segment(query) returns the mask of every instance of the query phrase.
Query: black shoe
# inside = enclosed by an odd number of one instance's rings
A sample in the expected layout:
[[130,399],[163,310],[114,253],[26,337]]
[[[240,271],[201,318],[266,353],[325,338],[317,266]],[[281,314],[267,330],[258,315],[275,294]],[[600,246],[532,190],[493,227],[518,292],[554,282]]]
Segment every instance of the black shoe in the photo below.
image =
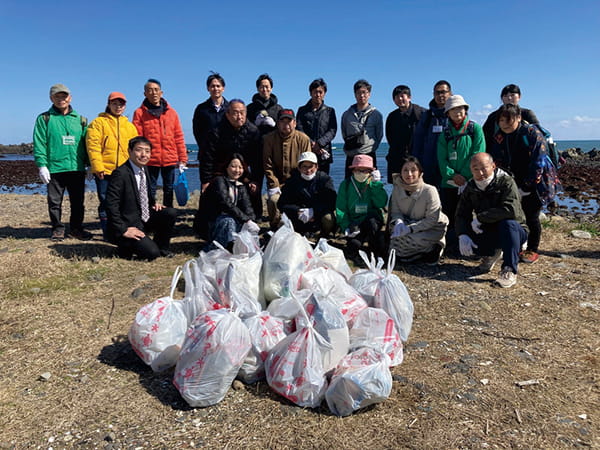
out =
[[87,241],[92,239],[92,234],[84,230],[79,229],[75,229],[70,231],[69,236],[72,238],[84,241]]
[[160,253],[161,257],[168,258],[172,258],[176,255],[174,253],[168,250],[163,250],[165,249],[161,250],[160,249]]
[[59,242],[64,240],[65,238],[65,234],[64,230],[53,230],[52,233],[51,238],[50,238],[52,241]]
[[441,244],[435,244],[432,250],[422,255],[418,262],[427,265],[434,266],[438,264],[441,256],[442,248]]

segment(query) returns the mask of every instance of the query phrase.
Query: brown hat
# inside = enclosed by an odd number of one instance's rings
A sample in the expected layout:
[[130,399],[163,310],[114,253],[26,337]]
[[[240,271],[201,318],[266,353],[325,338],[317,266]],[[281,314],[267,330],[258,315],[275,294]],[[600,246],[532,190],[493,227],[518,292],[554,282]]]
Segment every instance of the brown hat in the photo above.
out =
[[108,97],[108,102],[109,102],[116,99],[120,99],[126,102],[127,102],[125,95],[119,92],[111,92]]

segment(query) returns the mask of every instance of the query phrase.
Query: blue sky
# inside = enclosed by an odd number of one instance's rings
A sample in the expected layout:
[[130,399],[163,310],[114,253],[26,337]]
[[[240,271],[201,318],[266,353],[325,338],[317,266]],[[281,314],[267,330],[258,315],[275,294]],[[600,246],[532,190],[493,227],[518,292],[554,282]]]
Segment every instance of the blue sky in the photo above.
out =
[[225,97],[249,100],[254,93],[256,76],[267,71],[274,80],[274,90],[282,106],[296,109],[308,100],[308,83],[322,76],[330,85],[325,102],[335,108],[338,116],[354,101],[352,84],[361,77],[373,84],[371,103],[386,115],[395,108],[390,95],[395,84],[407,84],[412,88],[414,102],[426,106],[431,99],[433,83],[442,78],[451,82],[454,93],[462,94],[471,106],[470,117],[482,124],[488,113],[500,104],[500,88],[509,83],[519,84],[523,93],[521,105],[532,109],[557,139],[600,139],[600,2],[596,0],[560,1],[399,1],[262,2],[242,1],[201,2],[189,1],[143,1],[65,2],[3,0],[0,10],[0,33],[3,62],[0,79],[4,88],[5,107],[0,110],[0,144],[30,142],[35,116],[49,107],[48,88],[59,81],[72,89],[74,109],[91,119],[104,109],[109,91],[120,91],[128,95],[128,116],[141,104],[144,80],[153,76],[163,83],[164,96],[179,113],[188,143],[194,143],[190,125],[195,106],[208,97],[204,84],[210,70],[221,72],[227,82]]

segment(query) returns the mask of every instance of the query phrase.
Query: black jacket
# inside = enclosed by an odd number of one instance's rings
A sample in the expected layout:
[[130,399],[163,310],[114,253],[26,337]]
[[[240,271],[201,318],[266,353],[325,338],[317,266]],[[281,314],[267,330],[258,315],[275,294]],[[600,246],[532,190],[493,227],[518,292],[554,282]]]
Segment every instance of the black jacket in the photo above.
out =
[[[494,135],[498,132],[497,117],[500,109],[498,109],[489,114],[483,126],[482,126],[486,143],[486,151],[490,152],[494,145]],[[525,108],[521,108],[521,116],[522,120],[530,124],[539,124],[539,120],[533,111]]]
[[[203,216],[210,222],[214,221],[218,216],[223,214],[231,217],[241,223],[255,219],[255,215],[250,200],[246,186],[240,182],[233,182],[229,180],[224,176],[216,176],[212,181],[202,195],[202,200],[200,206]],[[235,192],[235,202],[230,198],[228,190],[232,187]]]
[[304,180],[298,170],[294,169],[290,177],[282,188],[282,192],[277,205],[279,210],[285,213],[292,220],[297,219],[299,208],[313,208],[315,220],[319,222],[321,218],[328,213],[333,213],[335,209],[337,195],[331,177],[322,171],[317,171],[315,176],[311,181]]
[[333,160],[331,152],[331,144],[337,132],[337,121],[334,108],[322,104],[319,109],[313,111],[312,102],[309,100],[306,105],[299,107],[297,114],[297,125],[296,129],[303,132],[308,135],[311,140],[318,143],[321,148],[326,150],[330,153],[330,157],[320,162],[331,163]]
[[263,174],[262,155],[262,139],[258,128],[253,124],[247,121],[241,128],[236,130],[226,117],[216,129],[209,132],[208,143],[205,151],[200,156],[200,177],[202,183],[209,183],[216,175],[225,175],[225,166],[233,153],[240,153],[244,158],[250,172],[244,174],[242,181],[252,181],[257,182],[262,179]]
[[204,151],[207,145],[208,136],[210,131],[216,129],[220,123],[222,121],[229,103],[225,98],[218,113],[211,99],[210,98],[197,106],[194,112],[193,119],[193,132],[197,145],[198,145],[199,155]]
[[386,119],[385,129],[385,133],[389,146],[389,150],[386,159],[388,163],[388,182],[392,184],[392,174],[400,172],[403,159],[411,154],[413,143],[413,134],[422,113],[426,112],[426,109],[416,104],[411,103],[407,111],[403,112],[399,108],[391,112]]
[[[144,226],[141,216],[141,208],[139,203],[138,188],[133,169],[130,162],[126,162],[114,171],[112,172],[106,195],[106,207],[108,222],[108,234],[110,242],[114,242],[126,232],[129,227],[136,227],[144,232]],[[155,203],[150,191],[149,175],[147,167],[143,167],[147,182],[148,198],[149,207],[151,211]]]
[[[278,98],[272,93],[267,101],[257,93],[253,95],[252,102],[247,107],[247,120],[253,124],[255,124],[256,117],[262,110],[266,110],[269,116],[276,122],[279,111],[283,108],[278,103]],[[261,125],[259,129],[262,136],[276,129],[267,125]]]

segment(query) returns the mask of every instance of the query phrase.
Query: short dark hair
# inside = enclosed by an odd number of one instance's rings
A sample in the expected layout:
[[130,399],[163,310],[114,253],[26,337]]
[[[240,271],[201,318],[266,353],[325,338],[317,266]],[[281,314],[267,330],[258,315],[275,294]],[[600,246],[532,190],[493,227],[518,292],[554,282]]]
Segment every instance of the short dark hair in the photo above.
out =
[[508,84],[502,89],[501,93],[501,97],[502,97],[507,94],[511,93],[515,93],[521,95],[521,91],[518,85],[514,84]]
[[226,109],[226,112],[230,112],[231,109],[233,104],[236,103],[242,104],[244,107],[246,106],[244,101],[238,98],[235,98],[230,100]]
[[355,82],[353,87],[355,94],[359,89],[364,88],[366,88],[370,94],[372,87],[371,85],[367,80],[363,79],[359,79],[359,80]]
[[443,85],[447,85],[449,90],[451,91],[452,90],[451,86],[449,82],[445,80],[439,80],[439,81],[435,83],[433,89],[435,90],[439,86]]
[[419,171],[422,175],[423,169],[422,165],[417,157],[410,155],[412,156],[407,156],[403,159],[401,164],[400,166],[401,170],[403,166],[408,163],[414,163],[417,167]]
[[324,78],[319,78],[312,81],[309,86],[309,93],[310,93],[315,89],[321,87],[324,89],[324,92],[327,92],[327,83],[322,79]]
[[142,144],[146,144],[150,146],[150,149],[152,149],[152,144],[150,140],[143,136],[137,136],[129,140],[128,145],[128,149],[129,151],[133,149],[136,145],[142,143]]
[[217,72],[210,71],[211,75],[209,75],[206,81],[206,87],[208,88],[212,82],[213,80],[217,80],[224,88],[225,86],[225,81],[223,77]]
[[260,85],[263,80],[268,80],[270,84],[270,87],[273,88],[273,81],[271,77],[266,73],[259,75],[256,81],[256,88],[258,89]]
[[393,100],[397,95],[404,94],[408,95],[407,96],[411,97],[411,91],[409,87],[405,85],[398,85],[393,89],[392,96]]
[[162,88],[161,82],[158,80],[154,78],[149,78],[144,85],[144,90],[147,86],[147,85],[151,83],[156,84],[161,88]]
[[514,119],[518,118],[521,114],[521,109],[518,105],[514,105],[509,103],[510,104],[504,104],[498,109],[498,113],[496,117],[496,121],[499,122],[500,118],[503,117],[512,121]]

